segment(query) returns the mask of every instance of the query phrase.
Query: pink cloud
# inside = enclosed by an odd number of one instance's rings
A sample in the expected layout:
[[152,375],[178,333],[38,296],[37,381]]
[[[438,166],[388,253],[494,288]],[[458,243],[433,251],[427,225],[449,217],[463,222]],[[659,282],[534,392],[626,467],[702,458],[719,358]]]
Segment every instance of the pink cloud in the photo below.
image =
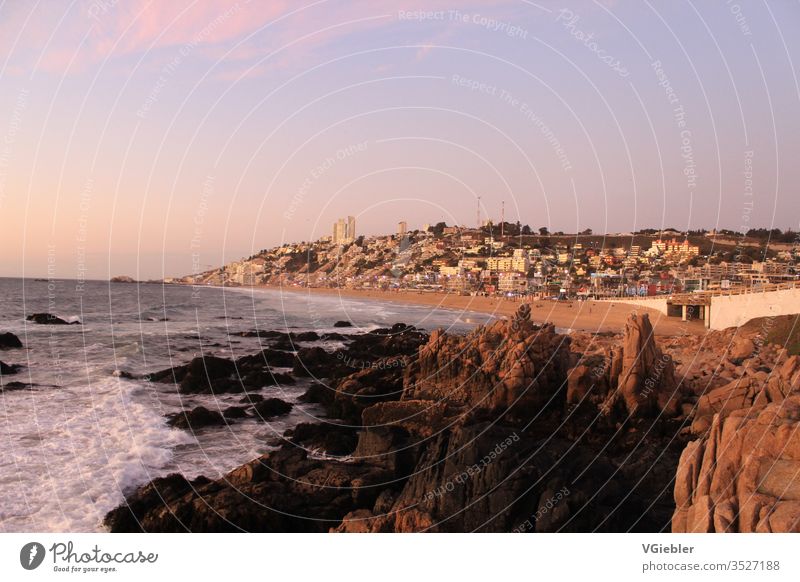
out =
[[[49,2],[32,15],[32,8],[24,3],[0,13],[0,56],[9,56],[11,61],[21,59],[32,60],[40,69],[57,74],[84,71],[105,61],[128,55],[154,53],[169,47],[187,47],[210,58],[219,58],[237,42],[266,27],[256,41],[238,46],[228,57],[232,61],[256,61],[263,56],[291,43],[286,54],[277,55],[274,64],[260,64],[250,72],[247,67],[236,66],[240,73],[251,74],[290,64],[294,58],[306,55],[317,48],[355,31],[383,26],[397,22],[398,11],[478,10],[505,6],[525,6],[518,0],[460,0],[355,0],[348,2],[307,0],[303,5],[295,0],[271,0],[264,2],[253,0],[189,0],[164,2],[160,0],[83,0],[82,4],[65,4],[64,13],[57,12]],[[11,40],[24,25],[21,43],[14,47]],[[389,16],[382,19],[364,20],[364,16]],[[353,20],[352,26],[335,26]]]

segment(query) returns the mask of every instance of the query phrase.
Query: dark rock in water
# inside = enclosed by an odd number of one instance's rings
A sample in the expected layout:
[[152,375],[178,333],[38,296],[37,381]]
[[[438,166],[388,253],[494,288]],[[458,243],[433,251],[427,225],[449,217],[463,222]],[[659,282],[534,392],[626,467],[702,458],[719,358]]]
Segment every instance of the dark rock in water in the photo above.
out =
[[245,407],[232,406],[225,409],[222,414],[224,418],[231,419],[235,419],[248,418],[249,416],[246,411]]
[[264,400],[264,396],[260,394],[247,393],[244,397],[239,400],[239,403],[246,404],[254,404],[260,402]]
[[420,348],[428,341],[428,334],[405,324],[397,324],[391,328],[380,329],[364,334],[349,336],[352,340],[347,347],[341,353],[349,359],[362,362],[368,362],[378,358],[405,355],[415,356]]
[[136,280],[129,276],[125,275],[120,275],[109,278],[111,283],[136,283]]
[[237,361],[237,367],[245,369],[251,369],[264,366],[277,367],[290,367],[294,366],[296,360],[295,355],[289,352],[275,349],[267,348],[256,354],[241,357]]
[[6,349],[19,348],[23,347],[22,343],[16,335],[7,331],[6,333],[0,333],[0,349]]
[[[269,371],[265,373],[261,372],[249,375],[246,377],[249,381],[252,378],[258,378],[260,382],[259,386],[282,386],[295,384],[295,380],[291,375]],[[253,383],[249,385],[256,386],[257,384]]]
[[199,406],[189,411],[185,411],[170,416],[168,422],[170,426],[183,429],[197,429],[208,426],[225,424],[225,420],[219,412],[210,410],[202,406]]
[[137,376],[127,371],[121,370],[115,370],[113,374],[116,377],[130,380],[137,379]]
[[197,357],[187,364],[149,374],[149,380],[164,383],[177,382],[181,393],[187,394],[202,393],[239,393],[253,388],[257,389],[269,386],[292,385],[295,379],[289,375],[276,372],[271,369],[271,366],[292,365],[295,359],[293,354],[270,349],[266,349],[259,353],[242,357],[234,361],[214,356]]
[[317,377],[324,377],[328,376],[328,371],[337,360],[337,357],[320,347],[311,347],[307,348],[301,348],[296,355],[296,362],[293,367],[292,373],[297,376],[306,377],[310,376]]
[[[189,492],[194,488],[209,484],[210,480],[204,477],[199,477],[191,482],[179,474],[175,473],[156,479],[139,489],[134,497],[130,498],[128,504],[111,511],[105,518],[105,523],[114,527],[115,531],[130,532],[137,532],[142,531],[137,517],[154,506],[163,506],[162,500],[175,499],[184,494]],[[184,531],[188,530],[188,525],[182,528],[177,528],[172,531]]]
[[296,349],[293,342],[312,341],[316,341],[320,339],[319,335],[316,331],[298,332],[284,332],[273,330],[251,330],[239,333],[243,337],[257,337],[263,339],[275,340],[274,346],[291,346],[286,349]]
[[358,430],[354,427],[348,427],[331,424],[313,423],[301,423],[285,433],[294,443],[299,444],[310,450],[320,450],[328,454],[338,456],[349,455],[355,450],[358,442]]
[[288,339],[289,335],[288,333],[271,330],[260,330],[256,329],[252,330],[244,331],[239,334],[242,337],[257,337],[265,339]]
[[5,392],[16,391],[28,389],[33,389],[34,384],[27,383],[14,381],[15,382],[11,382],[5,383],[0,386],[0,393]]
[[254,405],[256,415],[265,420],[282,415],[287,414],[292,410],[293,405],[278,398],[268,398]]
[[353,324],[349,321],[338,321],[334,323],[333,327],[338,328],[346,328],[353,327]]
[[319,404],[332,402],[335,395],[335,390],[319,382],[314,382],[299,398],[300,401],[306,403],[314,403]]
[[278,350],[286,352],[292,352],[298,349],[298,347],[289,337],[284,339],[279,339],[272,342],[271,346],[274,350]]
[[392,335],[406,333],[406,332],[419,331],[413,326],[411,326],[404,323],[396,323],[390,328],[380,328],[373,330],[368,333],[375,335]]
[[16,374],[22,367],[22,366],[15,364],[8,365],[1,361],[0,362],[0,374],[7,375]]
[[[344,515],[356,508],[374,506],[380,484],[390,481],[392,476],[383,469],[333,461],[325,463],[309,458],[305,451],[292,446],[261,457],[232,471],[219,481],[197,480],[191,483],[179,475],[155,480],[128,497],[127,503],[112,511],[105,517],[104,524],[113,532],[228,532],[243,531],[278,532],[327,532],[333,524],[339,523]],[[282,475],[292,475],[291,479],[278,479]]]
[[47,313],[36,313],[28,316],[25,320],[39,324],[46,325],[80,325],[80,321],[69,322],[54,315]]
[[322,334],[321,339],[325,341],[342,341],[346,340],[348,336],[335,332],[328,333]]
[[180,393],[188,394],[192,393],[231,392],[244,391],[236,375],[236,367],[233,361],[213,356],[204,356],[192,359],[190,363],[148,375],[150,380],[163,383],[178,383]]

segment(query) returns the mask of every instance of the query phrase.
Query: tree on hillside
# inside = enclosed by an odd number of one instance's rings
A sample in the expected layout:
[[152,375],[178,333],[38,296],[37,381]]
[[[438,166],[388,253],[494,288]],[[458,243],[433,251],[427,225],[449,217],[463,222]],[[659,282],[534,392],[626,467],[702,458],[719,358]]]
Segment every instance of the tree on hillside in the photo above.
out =
[[540,236],[549,236],[550,233],[549,232],[548,228],[543,226],[539,228],[539,232]]
[[448,225],[444,222],[440,222],[438,223],[429,229],[432,231],[435,236],[442,236],[444,228]]

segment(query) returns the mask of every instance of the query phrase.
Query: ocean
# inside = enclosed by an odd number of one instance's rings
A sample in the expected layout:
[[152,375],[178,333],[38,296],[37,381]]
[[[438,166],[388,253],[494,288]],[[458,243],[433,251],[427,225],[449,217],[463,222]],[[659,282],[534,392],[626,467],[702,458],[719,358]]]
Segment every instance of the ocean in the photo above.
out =
[[[429,330],[441,327],[458,334],[492,319],[491,315],[297,292],[146,284],[0,279],[0,332],[16,333],[24,345],[23,349],[0,350],[0,361],[24,366],[17,374],[2,376],[2,385],[18,381],[31,386],[0,392],[0,532],[61,532],[102,531],[104,515],[123,501],[124,495],[154,478],[176,472],[192,478],[201,474],[213,479],[269,450],[268,442],[296,424],[321,418],[322,409],[313,404],[297,404],[290,414],[270,422],[254,419],[242,420],[228,426],[206,428],[194,433],[168,427],[165,415],[201,405],[216,411],[237,403],[242,394],[181,395],[173,385],[121,378],[121,372],[139,375],[186,363],[196,356],[213,355],[231,358],[257,352],[264,347],[258,337],[241,337],[241,331],[262,330],[359,333],[401,322]],[[260,393],[296,403],[311,381],[300,379],[292,386],[264,388]],[[47,312],[82,325],[40,325],[24,320],[28,314]],[[299,346],[337,347],[338,342],[298,342]],[[339,319],[352,322],[352,328],[333,328]]]

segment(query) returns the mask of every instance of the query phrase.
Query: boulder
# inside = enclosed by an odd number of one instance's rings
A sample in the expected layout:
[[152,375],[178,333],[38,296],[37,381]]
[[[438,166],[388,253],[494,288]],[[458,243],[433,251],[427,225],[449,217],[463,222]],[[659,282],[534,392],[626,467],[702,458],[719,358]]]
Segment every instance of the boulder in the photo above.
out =
[[268,420],[274,417],[287,414],[292,410],[293,405],[278,398],[268,398],[254,405],[254,409],[257,417],[259,417],[264,420]]
[[80,321],[69,322],[54,315],[47,313],[36,313],[28,316],[25,320],[44,325],[80,325]]
[[331,403],[335,397],[335,393],[334,389],[320,382],[314,382],[309,387],[299,398],[300,402],[320,404],[324,403]]
[[316,347],[308,347],[299,349],[297,353],[296,358],[292,371],[293,375],[301,377],[330,377],[329,371],[332,367],[337,364],[337,357],[318,346]]
[[244,407],[234,406],[230,406],[225,409],[222,414],[224,418],[229,419],[237,419],[248,418],[249,416],[246,411],[247,409]]
[[4,333],[0,333],[0,349],[8,349],[19,348],[23,347],[22,343],[18,337],[15,334],[8,332]]
[[176,383],[182,394],[243,392],[244,388],[236,373],[236,364],[230,360],[214,356],[201,356],[193,359],[187,364],[147,375],[148,380],[164,383]]
[[291,441],[300,445],[309,450],[319,450],[331,455],[340,456],[349,455],[355,450],[358,440],[356,428],[343,426],[327,423],[300,423],[284,435],[292,440]]
[[194,430],[209,426],[225,424],[225,420],[219,412],[210,410],[202,406],[199,406],[191,410],[175,414],[169,417],[168,424],[173,427],[177,428]]
[[264,400],[264,396],[260,394],[252,393],[248,393],[238,401],[241,404],[254,404],[260,402]]
[[343,321],[338,321],[333,324],[333,327],[338,328],[346,328],[353,327],[353,324],[349,321],[345,321],[341,320]]
[[747,358],[751,357],[755,349],[755,345],[751,339],[743,337],[739,337],[734,340],[730,348],[728,356],[732,362],[740,362]]
[[22,366],[15,364],[7,364],[1,361],[0,362],[0,374],[5,375],[9,375],[18,373]]
[[267,348],[256,354],[241,357],[236,362],[238,366],[245,369],[249,369],[253,367],[292,367],[295,363],[296,359],[294,354],[288,351],[279,350],[271,348]]
[[674,490],[675,510],[672,521],[672,532],[800,532],[800,396],[792,395],[784,400],[757,407],[733,410],[728,414],[715,414],[707,435],[687,445],[681,457],[676,474]]
[[800,356],[789,356],[781,365],[769,374],[755,371],[751,374],[740,377],[703,394],[698,398],[692,430],[696,435],[703,435],[711,426],[713,417],[718,414],[725,416],[737,410],[761,409],[771,403],[780,403],[787,397],[800,391]]

